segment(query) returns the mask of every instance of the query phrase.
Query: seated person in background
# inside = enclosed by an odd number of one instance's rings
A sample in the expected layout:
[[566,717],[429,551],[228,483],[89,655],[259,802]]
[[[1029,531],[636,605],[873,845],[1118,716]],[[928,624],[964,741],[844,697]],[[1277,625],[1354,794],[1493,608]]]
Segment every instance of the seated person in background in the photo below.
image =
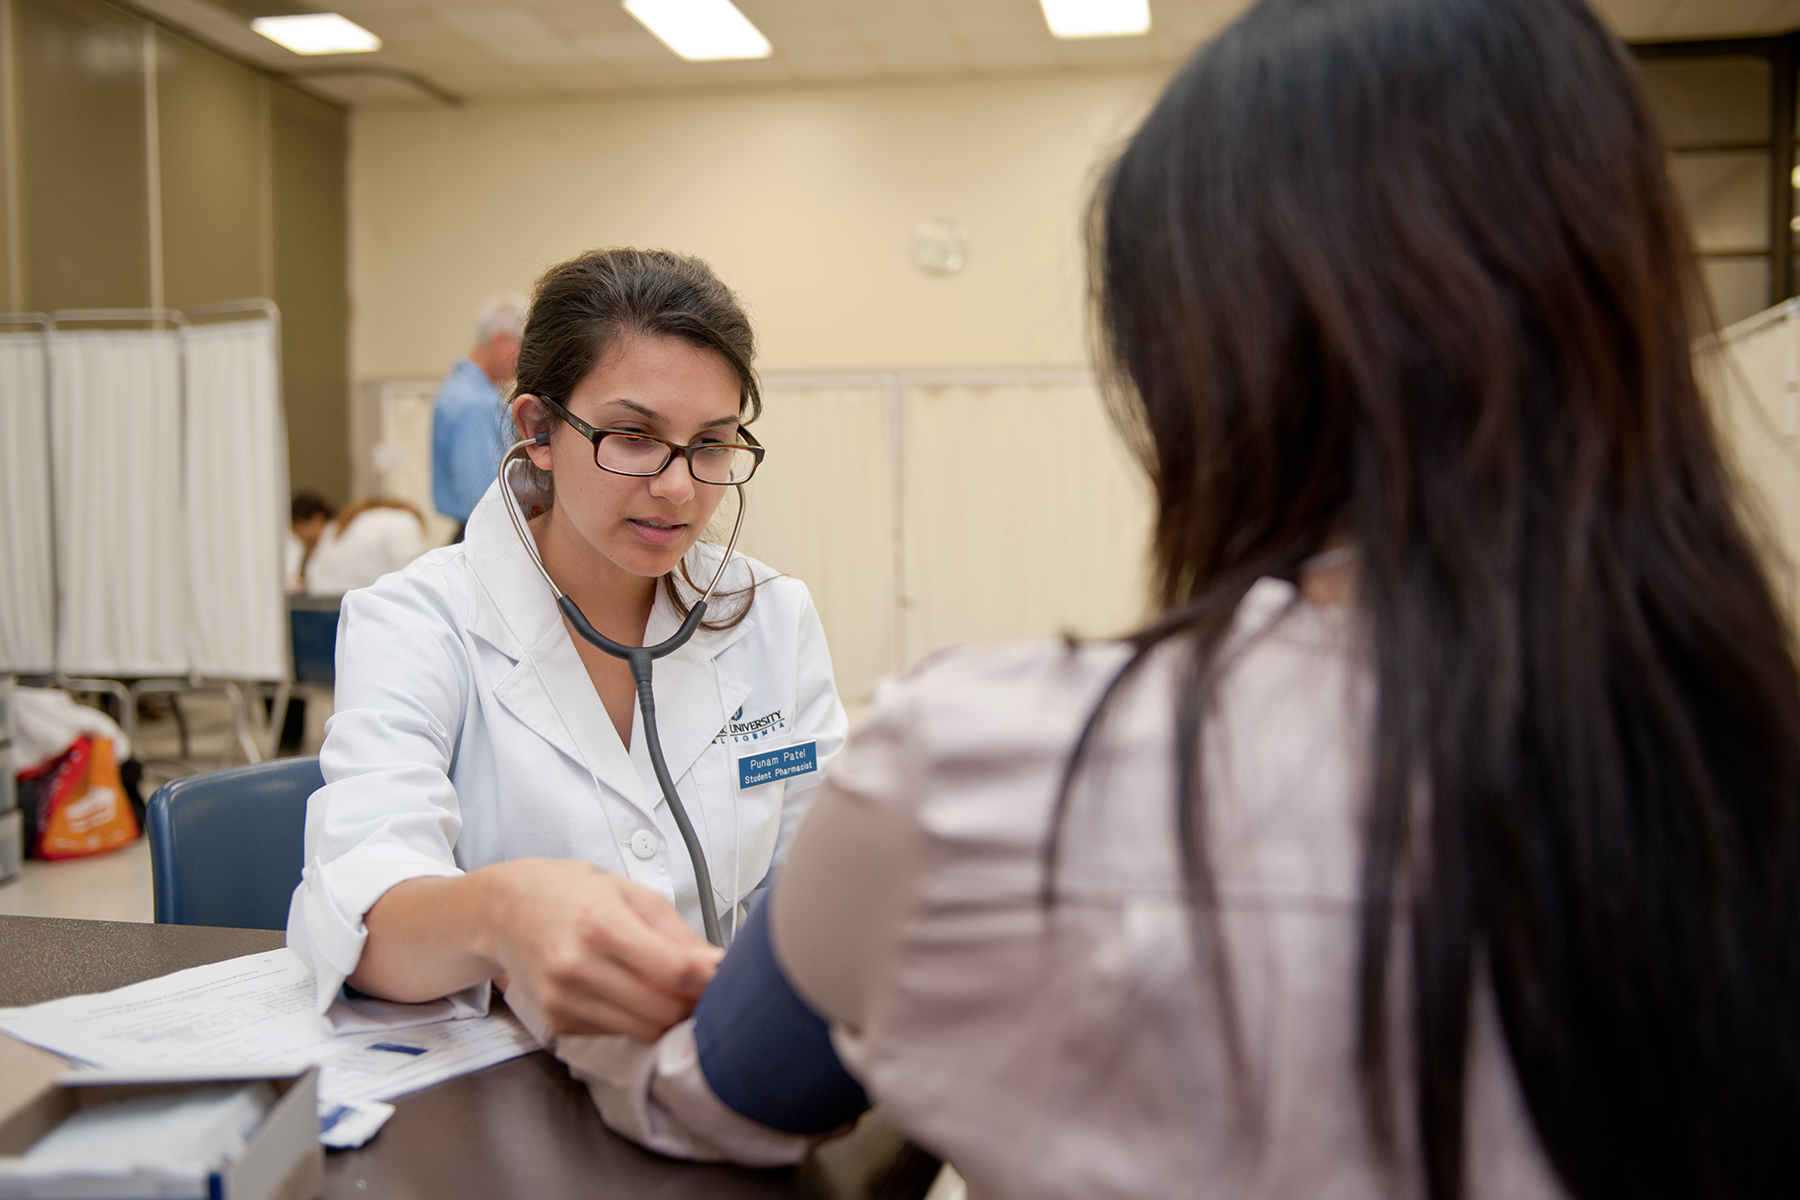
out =
[[1176,77],[1104,181],[1093,228],[1097,311],[1115,409],[1155,481],[1157,618],[1122,644],[1023,646],[939,656],[885,691],[831,770],[769,901],[748,923],[691,1017],[652,1046],[573,1037],[556,1045],[617,1128],[668,1154],[790,1162],[871,1098],[986,1197],[1751,1197],[1800,1193],[1800,675],[1783,613],[1739,514],[1691,362],[1700,279],[1659,134],[1629,53],[1578,0],[1261,0]]
[[325,500],[315,492],[307,489],[294,493],[291,503],[291,523],[284,547],[284,571],[287,592],[305,592],[305,561],[314,548],[334,513]]
[[335,595],[373,584],[380,577],[404,567],[424,552],[424,525],[420,514],[409,504],[399,500],[375,497],[348,506],[327,528],[307,560],[305,579],[307,592],[312,595]]

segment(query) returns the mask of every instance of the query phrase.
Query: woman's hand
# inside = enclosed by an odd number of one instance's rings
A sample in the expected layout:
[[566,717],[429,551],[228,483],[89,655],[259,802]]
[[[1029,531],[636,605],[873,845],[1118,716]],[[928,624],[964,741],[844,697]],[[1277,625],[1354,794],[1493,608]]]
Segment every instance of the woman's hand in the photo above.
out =
[[502,975],[538,1006],[558,1034],[623,1034],[649,1041],[688,1015],[723,954],[692,932],[662,895],[578,860],[524,859],[491,865],[454,878],[422,878],[405,881],[386,892],[364,917],[369,936],[350,985],[367,993],[402,1002],[424,1002]]
[[723,953],[692,932],[663,895],[577,860],[517,860],[485,868],[496,901],[487,955],[543,1013],[553,1031],[560,1034],[624,1034],[650,1042],[687,1016]]

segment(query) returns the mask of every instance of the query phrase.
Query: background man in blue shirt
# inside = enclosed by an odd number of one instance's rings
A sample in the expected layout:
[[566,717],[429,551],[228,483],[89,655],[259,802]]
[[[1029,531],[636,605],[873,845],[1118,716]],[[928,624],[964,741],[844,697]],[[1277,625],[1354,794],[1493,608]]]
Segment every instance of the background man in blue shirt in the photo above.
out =
[[[433,500],[437,511],[463,524],[495,476],[505,444],[503,402],[499,387],[514,376],[528,303],[521,295],[491,297],[482,307],[476,321],[474,347],[467,356],[458,360],[435,396],[433,416]],[[461,524],[453,541],[462,541]]]

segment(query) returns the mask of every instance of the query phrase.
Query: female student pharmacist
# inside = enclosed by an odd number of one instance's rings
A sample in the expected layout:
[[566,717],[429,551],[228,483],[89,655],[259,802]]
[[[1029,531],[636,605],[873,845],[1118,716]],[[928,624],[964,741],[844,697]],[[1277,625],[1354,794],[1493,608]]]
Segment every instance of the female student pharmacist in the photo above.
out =
[[615,1125],[667,1153],[781,1162],[874,1100],[988,1200],[1189,1196],[1443,1200],[1794,1197],[1800,1187],[1800,690],[1793,636],[1736,506],[1691,362],[1698,273],[1655,123],[1628,54],[1579,0],[1261,0],[1179,73],[1108,176],[1095,222],[1097,306],[1120,411],[1156,482],[1157,620],[1121,644],[1027,645],[941,657],[884,692],[834,766],[770,899],[749,920],[694,1014],[633,1063],[567,1038],[559,1046]]
[[[650,767],[628,667],[574,636],[509,520],[497,483],[472,513],[464,540],[344,598],[335,707],[320,758],[326,784],[309,802],[303,878],[291,905],[287,942],[313,967],[324,1013],[345,984],[399,1002],[451,997],[463,1010],[484,1007],[490,980],[507,977],[564,1032],[652,1034],[687,1012],[718,956],[702,938],[694,869]],[[750,325],[730,291],[699,261],[661,252],[608,249],[554,267],[540,280],[522,341],[512,411],[521,438],[550,435],[510,477],[524,504],[543,509],[529,524],[546,571],[603,634],[629,645],[653,644],[672,634],[715,569],[722,548],[698,540],[728,488],[696,482],[680,446],[740,443],[739,429],[760,412]],[[819,767],[839,751],[847,728],[821,627],[804,585],[741,557],[729,565],[703,625],[681,649],[655,663],[654,686],[664,755],[707,858],[723,926],[732,931],[742,906],[778,865],[821,774],[741,787],[733,767],[744,752],[812,743]],[[667,466],[649,477],[611,472],[613,439],[592,440],[575,424],[669,443]]]

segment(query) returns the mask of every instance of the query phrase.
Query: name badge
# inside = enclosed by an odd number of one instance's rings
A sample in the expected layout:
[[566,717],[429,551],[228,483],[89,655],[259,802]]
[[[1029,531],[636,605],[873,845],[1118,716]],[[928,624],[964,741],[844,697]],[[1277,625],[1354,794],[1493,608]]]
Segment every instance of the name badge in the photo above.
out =
[[818,767],[816,755],[816,742],[807,742],[738,757],[738,787],[745,789],[816,771]]

